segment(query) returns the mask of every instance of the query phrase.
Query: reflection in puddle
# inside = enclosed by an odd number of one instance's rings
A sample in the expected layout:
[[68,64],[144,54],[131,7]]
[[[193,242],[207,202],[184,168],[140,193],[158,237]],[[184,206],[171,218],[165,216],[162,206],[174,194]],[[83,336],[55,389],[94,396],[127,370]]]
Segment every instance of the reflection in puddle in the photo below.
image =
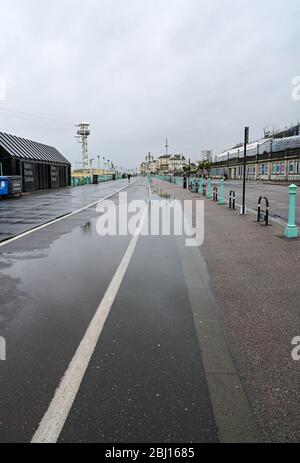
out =
[[159,197],[165,199],[171,199],[172,197],[169,193],[161,189],[157,190],[155,190],[154,193],[155,194]]
[[87,224],[81,225],[80,229],[85,233],[91,233],[91,222],[89,221],[90,222],[85,223]]

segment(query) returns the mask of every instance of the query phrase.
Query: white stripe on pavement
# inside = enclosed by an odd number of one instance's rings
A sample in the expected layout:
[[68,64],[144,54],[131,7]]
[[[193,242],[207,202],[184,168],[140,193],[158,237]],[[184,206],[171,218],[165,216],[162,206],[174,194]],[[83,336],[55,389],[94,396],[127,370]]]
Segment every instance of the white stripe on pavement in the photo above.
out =
[[129,265],[142,231],[148,211],[147,207],[142,218],[140,225],[130,243],[121,263],[114,276],[97,311],[80,344],[75,355],[70,364],[55,393],[54,397],[35,434],[32,440],[32,444],[51,443],[57,442],[65,424],[75,400],[95,349],[113,304],[115,300]]
[[118,194],[129,187],[130,186],[135,184],[136,182],[135,183],[128,185],[125,186],[119,190],[84,207],[75,211],[58,218],[44,224],[40,226],[36,227],[7,240],[0,243],[0,247],[2,247],[13,242],[31,234],[35,232],[43,229],[49,226],[59,222],[70,217],[90,208],[112,197],[113,196]]

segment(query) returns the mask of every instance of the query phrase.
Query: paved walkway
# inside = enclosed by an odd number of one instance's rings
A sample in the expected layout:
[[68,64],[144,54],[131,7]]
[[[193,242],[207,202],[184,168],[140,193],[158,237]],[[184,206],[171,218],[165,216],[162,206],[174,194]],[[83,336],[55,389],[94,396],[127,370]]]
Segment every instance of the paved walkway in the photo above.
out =
[[[297,441],[297,425],[299,366],[291,360],[291,341],[299,332],[299,296],[297,276],[287,274],[291,264],[297,267],[299,260],[299,242],[288,243],[281,239],[282,229],[276,225],[266,230],[254,222],[254,215],[243,218],[207,200],[206,205],[206,240],[200,250],[186,247],[182,237],[142,236],[98,236],[97,229],[99,214],[94,206],[1,244],[0,263],[0,334],[7,342],[7,361],[0,362],[0,442],[60,442],[177,443],[279,441]],[[117,209],[120,205],[116,190],[122,183],[87,188],[87,195],[76,199],[76,209],[109,194]],[[139,179],[126,188],[129,200],[149,200],[149,185],[145,179]],[[194,196],[167,183],[157,182],[160,187],[183,199]],[[50,209],[55,213],[55,200]]]
[[[98,236],[96,225],[100,214],[92,207],[10,242],[3,243],[0,256],[0,291],[3,299],[0,308],[0,333],[7,341],[7,361],[0,362],[0,442],[38,442],[156,443],[180,443],[217,442],[225,436],[218,432],[205,370],[205,361],[199,346],[199,336],[194,323],[194,312],[199,318],[211,308],[205,296],[201,305],[190,304],[190,287],[186,283],[186,260],[182,260],[183,249],[174,236],[164,237]],[[233,440],[250,441],[253,437],[250,419],[238,409],[238,416],[246,417],[245,426],[238,427],[233,420],[227,434]],[[137,199],[149,202],[149,186],[146,180],[140,179],[126,189],[129,201]],[[215,395],[226,403],[228,394],[218,391]],[[119,207],[118,194],[109,198]],[[233,387],[230,394],[237,395]]]
[[129,183],[126,179],[113,182],[102,183],[98,185],[88,185],[77,187],[37,192],[30,194],[25,194],[21,199],[16,199],[0,200],[0,242],[8,239],[60,217],[80,209],[118,190]]
[[[217,299],[219,315],[227,343],[230,348],[236,366],[247,394],[258,425],[267,441],[280,441],[284,442],[299,441],[299,421],[300,385],[299,364],[292,360],[292,339],[300,334],[300,298],[299,283],[300,241],[287,241],[283,239],[283,227],[275,224],[267,228],[255,223],[255,216],[251,214],[243,218],[237,213],[206,199],[205,204],[205,242],[201,249],[208,265],[211,287]],[[166,182],[154,180],[158,187],[181,199],[199,198],[199,195],[192,194]]]
[[[270,216],[272,221],[276,221],[282,225],[286,225],[288,220],[289,202],[289,192],[288,185],[278,185],[263,183],[247,182],[246,188],[247,207],[249,210],[256,211],[259,198],[261,197],[265,197],[269,200],[270,208]],[[237,204],[242,205],[243,189],[243,183],[239,181],[227,181],[225,184],[225,189],[226,199],[229,198],[230,191],[235,191],[236,195]],[[298,189],[298,200],[296,204],[296,220],[299,226],[300,224],[300,189]],[[220,188],[220,182],[214,180],[212,183]]]

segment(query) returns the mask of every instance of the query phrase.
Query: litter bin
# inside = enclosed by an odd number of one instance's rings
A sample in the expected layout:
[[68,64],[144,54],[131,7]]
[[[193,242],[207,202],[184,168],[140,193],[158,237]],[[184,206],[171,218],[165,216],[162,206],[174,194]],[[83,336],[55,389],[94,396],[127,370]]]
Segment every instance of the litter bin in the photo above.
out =
[[95,185],[99,183],[98,180],[98,175],[93,175],[93,184]]
[[21,196],[23,190],[23,186],[22,177],[20,176],[8,176],[8,193],[10,196],[14,196],[16,195]]
[[8,178],[6,177],[0,176],[0,196],[7,196],[8,194]]

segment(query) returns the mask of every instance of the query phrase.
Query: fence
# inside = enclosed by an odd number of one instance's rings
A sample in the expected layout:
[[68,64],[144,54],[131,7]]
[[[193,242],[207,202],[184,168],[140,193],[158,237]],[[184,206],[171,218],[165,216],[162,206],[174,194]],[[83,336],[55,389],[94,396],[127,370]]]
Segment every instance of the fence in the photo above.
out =
[[[80,186],[93,184],[93,179],[89,176],[84,176],[80,177],[72,177],[71,179],[71,183],[72,187],[75,187]],[[114,179],[114,176],[112,175],[108,175],[104,176],[97,176],[98,180],[98,183],[102,183],[106,182],[111,181]],[[123,178],[119,176],[115,179],[120,179]]]
[[[284,235],[286,239],[299,239],[300,231],[296,223],[296,201],[297,185],[293,184],[289,186],[289,217],[287,226]],[[225,191],[224,186],[225,182],[223,178],[221,184],[221,192],[219,201],[218,188],[216,187],[211,191],[211,180],[210,178],[205,186],[202,178],[201,177],[197,188],[198,192],[209,199],[213,199],[220,205],[225,205],[225,197],[224,199]],[[263,221],[267,227],[269,225],[270,215],[270,208],[268,199],[264,197],[260,197],[258,204],[257,217],[257,222]],[[184,179],[181,177],[159,176],[154,177],[158,179],[182,186],[184,185]],[[229,209],[236,210],[236,194],[234,190],[231,190],[229,197]],[[265,201],[265,210],[262,210],[262,201]],[[192,191],[194,191],[193,183],[192,185]]]

